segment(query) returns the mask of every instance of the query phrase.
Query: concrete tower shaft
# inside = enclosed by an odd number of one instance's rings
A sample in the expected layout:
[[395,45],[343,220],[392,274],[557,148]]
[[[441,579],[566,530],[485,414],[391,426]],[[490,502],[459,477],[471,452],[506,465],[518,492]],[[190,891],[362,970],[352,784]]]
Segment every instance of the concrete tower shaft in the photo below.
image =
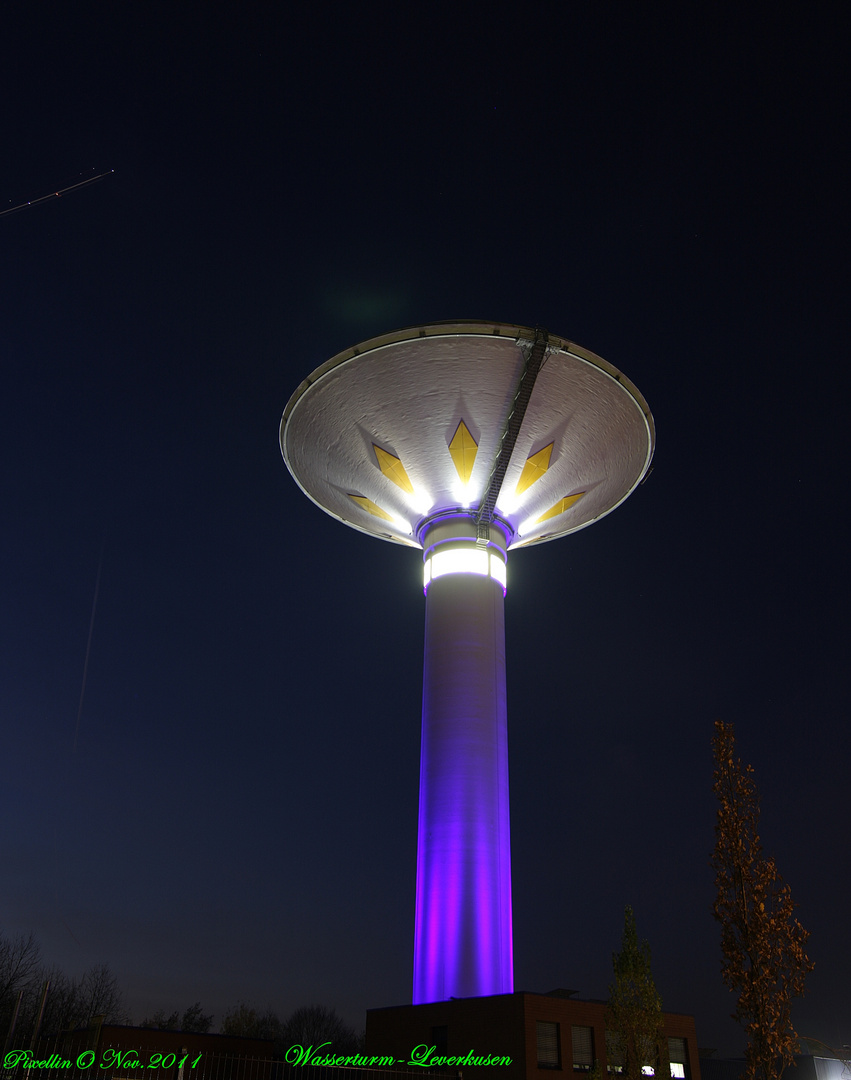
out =
[[490,543],[477,542],[476,521],[458,516],[436,522],[425,530],[426,604],[413,997],[415,1004],[455,997],[483,996],[513,992],[513,967],[504,610],[506,534],[498,523],[490,526]]

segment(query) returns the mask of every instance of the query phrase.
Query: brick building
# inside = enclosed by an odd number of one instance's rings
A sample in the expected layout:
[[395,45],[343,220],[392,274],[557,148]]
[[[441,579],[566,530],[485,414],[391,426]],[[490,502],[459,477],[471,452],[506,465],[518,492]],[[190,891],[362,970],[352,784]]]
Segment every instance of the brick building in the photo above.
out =
[[[571,991],[556,990],[544,995],[525,992],[368,1010],[366,1026],[366,1054],[379,1056],[392,1054],[400,1068],[404,1064],[447,1069],[454,1074],[488,1075],[501,1080],[555,1080],[554,1074],[580,1080],[598,1060],[604,1072],[616,1072],[606,1053],[606,1002],[575,1000]],[[694,1021],[690,1015],[663,1013],[663,1030],[668,1039],[672,1080],[701,1080]]]

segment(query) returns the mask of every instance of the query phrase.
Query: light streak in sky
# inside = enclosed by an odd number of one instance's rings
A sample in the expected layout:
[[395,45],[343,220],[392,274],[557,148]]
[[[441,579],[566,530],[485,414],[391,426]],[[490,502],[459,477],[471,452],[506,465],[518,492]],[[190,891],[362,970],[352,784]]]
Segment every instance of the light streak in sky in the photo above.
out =
[[88,178],[66,187],[2,211],[0,211],[0,217],[5,216],[26,208],[40,204],[63,195],[74,190],[87,186],[104,178],[115,171],[112,169],[102,173]]

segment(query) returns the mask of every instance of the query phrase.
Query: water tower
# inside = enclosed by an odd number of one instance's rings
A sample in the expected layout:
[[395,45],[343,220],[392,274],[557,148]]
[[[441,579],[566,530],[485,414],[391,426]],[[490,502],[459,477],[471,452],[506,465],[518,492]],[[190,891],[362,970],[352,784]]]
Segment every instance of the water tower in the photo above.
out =
[[302,382],[286,406],[280,426],[280,445],[286,465],[305,494],[326,512],[363,533],[423,551],[426,610],[415,927],[414,1004],[513,992],[513,965],[505,664],[504,601],[508,550],[553,540],[594,523],[624,501],[647,473],[654,447],[654,422],[644,398],[618,370],[591,352],[542,330],[498,323],[452,322],[414,327],[369,340],[330,359]]

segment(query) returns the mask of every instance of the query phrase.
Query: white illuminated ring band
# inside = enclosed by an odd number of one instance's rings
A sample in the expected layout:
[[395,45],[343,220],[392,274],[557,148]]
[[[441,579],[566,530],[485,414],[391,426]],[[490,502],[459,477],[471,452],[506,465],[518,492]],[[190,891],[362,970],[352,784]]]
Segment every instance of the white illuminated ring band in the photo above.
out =
[[431,580],[450,574],[465,573],[490,577],[499,583],[505,593],[506,587],[506,563],[495,552],[472,546],[439,549],[430,554],[424,562],[424,588],[426,591]]

